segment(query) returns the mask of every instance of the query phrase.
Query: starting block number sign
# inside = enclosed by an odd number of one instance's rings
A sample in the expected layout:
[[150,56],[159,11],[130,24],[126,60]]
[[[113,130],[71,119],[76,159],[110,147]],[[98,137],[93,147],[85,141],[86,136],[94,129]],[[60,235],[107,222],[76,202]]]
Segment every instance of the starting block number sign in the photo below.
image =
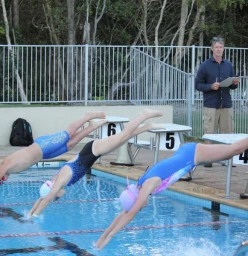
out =
[[160,135],[160,139],[159,150],[173,150],[173,151],[177,150],[180,146],[181,143],[179,133],[177,132],[168,132],[164,133],[161,133]]
[[233,159],[233,163],[236,164],[244,165],[248,165],[248,149],[246,150],[242,153],[239,155],[234,156]]
[[107,123],[102,126],[102,134],[101,138],[105,138],[119,133],[122,131],[120,123]]

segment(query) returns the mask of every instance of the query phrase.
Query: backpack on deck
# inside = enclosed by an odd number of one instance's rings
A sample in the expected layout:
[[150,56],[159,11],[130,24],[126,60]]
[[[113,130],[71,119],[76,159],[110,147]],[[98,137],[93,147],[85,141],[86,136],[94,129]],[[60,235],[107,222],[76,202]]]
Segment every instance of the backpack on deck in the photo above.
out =
[[32,144],[33,143],[33,139],[32,130],[31,126],[29,122],[22,118],[19,118],[15,120],[12,125],[12,128],[10,136],[10,144],[13,146],[28,146]]

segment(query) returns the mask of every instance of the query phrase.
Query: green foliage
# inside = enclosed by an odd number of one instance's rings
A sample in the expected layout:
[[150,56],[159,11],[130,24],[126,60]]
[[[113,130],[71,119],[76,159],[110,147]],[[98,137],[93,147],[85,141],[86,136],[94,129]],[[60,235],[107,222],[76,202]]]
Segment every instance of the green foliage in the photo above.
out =
[[0,44],[6,44],[5,29],[4,27],[0,25]]
[[120,0],[116,0],[112,1],[107,1],[106,10],[102,19],[101,24],[99,24],[99,32],[101,37],[98,38],[99,43],[106,44],[123,45],[127,45],[131,44],[134,38],[137,31],[135,27],[136,22],[139,18],[139,14],[136,3],[131,0],[124,1]]
[[51,13],[53,18],[55,30],[58,37],[62,39],[63,40],[61,40],[63,44],[67,44],[66,40],[67,30],[67,11],[66,7],[64,3],[59,3],[51,9]]
[[218,0],[218,2],[215,0],[208,0],[207,2],[207,6],[212,10],[226,10],[228,8],[234,8],[234,9],[238,8],[242,8],[245,4],[245,0]]
[[[12,20],[11,1],[6,1],[6,7],[10,28],[11,41],[13,42],[13,31],[17,44],[53,44],[50,34],[51,30],[51,20],[47,19],[48,11],[45,7],[46,1],[51,8],[50,12],[53,22],[55,32],[61,44],[67,44],[68,25],[67,18],[67,8],[66,1],[58,0],[27,0],[23,1],[19,1],[20,23],[20,27],[13,30],[12,25]],[[196,42],[191,42],[197,44],[199,33],[204,32],[204,44],[208,46],[212,35],[221,34],[227,39],[227,45],[233,46],[246,47],[247,22],[248,4],[248,0],[196,0],[192,14],[186,26],[185,35],[186,42],[191,26],[193,25],[197,9],[196,3],[200,5],[204,2],[206,6],[205,21],[205,25],[198,25],[193,35]],[[144,34],[142,28],[144,15],[141,0],[106,0],[106,7],[102,17],[97,25],[96,44],[131,45],[137,37],[138,39],[137,44],[144,44]],[[159,31],[159,45],[169,45],[177,30],[180,22],[181,0],[175,0],[173,1],[167,1]],[[97,5],[99,16],[104,0],[75,0],[75,9],[76,43],[81,45],[87,14],[87,4],[89,4],[89,14],[90,32],[92,38]],[[155,29],[158,22],[163,1],[153,1],[147,0],[147,19],[146,23],[147,37],[150,45],[154,45]],[[2,14],[0,12],[0,43],[6,43],[4,24]],[[191,6],[192,1],[189,0],[187,5]]]
[[1,25],[0,27],[0,36],[3,35],[5,35],[5,30]]

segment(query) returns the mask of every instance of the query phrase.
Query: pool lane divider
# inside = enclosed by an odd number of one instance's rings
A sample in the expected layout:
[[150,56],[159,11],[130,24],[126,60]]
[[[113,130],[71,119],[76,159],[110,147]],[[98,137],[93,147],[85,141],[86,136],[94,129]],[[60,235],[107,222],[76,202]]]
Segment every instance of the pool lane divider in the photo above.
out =
[[[102,199],[84,199],[76,200],[72,200],[56,201],[52,203],[56,204],[60,204],[75,203],[82,203],[86,202],[84,203],[93,202],[102,202],[115,201],[120,199],[118,198],[104,198]],[[0,204],[0,207],[19,206],[26,205],[30,205],[36,203],[34,202],[23,202],[21,203],[12,203]]]
[[[245,221],[217,221],[207,222],[187,223],[178,224],[158,225],[138,226],[128,227],[123,229],[123,231],[138,231],[142,230],[161,229],[178,228],[189,227],[210,226],[218,224],[219,225],[231,224],[242,223],[247,223],[248,221],[243,220]],[[32,233],[8,234],[4,234],[0,235],[0,239],[3,238],[25,237],[49,236],[60,235],[72,235],[76,234],[95,233],[100,233],[105,231],[105,229],[90,229],[88,230],[78,230],[51,232],[40,232]]]

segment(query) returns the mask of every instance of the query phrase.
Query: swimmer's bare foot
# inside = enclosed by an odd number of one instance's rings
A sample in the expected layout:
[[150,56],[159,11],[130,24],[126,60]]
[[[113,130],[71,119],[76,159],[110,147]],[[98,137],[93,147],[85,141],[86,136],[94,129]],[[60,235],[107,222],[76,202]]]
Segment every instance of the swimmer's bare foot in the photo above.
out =
[[155,130],[162,129],[166,130],[166,129],[165,125],[158,123],[157,123],[148,122],[143,125],[145,126],[147,130]]
[[96,118],[102,119],[106,118],[106,116],[104,112],[100,111],[88,111],[90,112],[86,112],[85,117],[87,120],[98,119]]
[[97,128],[101,126],[107,122],[107,119],[102,119],[104,120],[95,121],[91,120],[90,122],[89,120],[89,125],[87,126],[95,130]]
[[149,118],[156,117],[164,115],[163,114],[161,111],[153,109],[147,108],[146,107],[143,111],[143,115],[146,115],[148,119]]
[[138,129],[134,129],[136,130],[132,132],[131,135],[133,137],[141,133],[146,132],[151,130],[164,129],[166,130],[166,127],[164,125],[157,123],[148,122],[144,123],[140,125],[139,125]]

